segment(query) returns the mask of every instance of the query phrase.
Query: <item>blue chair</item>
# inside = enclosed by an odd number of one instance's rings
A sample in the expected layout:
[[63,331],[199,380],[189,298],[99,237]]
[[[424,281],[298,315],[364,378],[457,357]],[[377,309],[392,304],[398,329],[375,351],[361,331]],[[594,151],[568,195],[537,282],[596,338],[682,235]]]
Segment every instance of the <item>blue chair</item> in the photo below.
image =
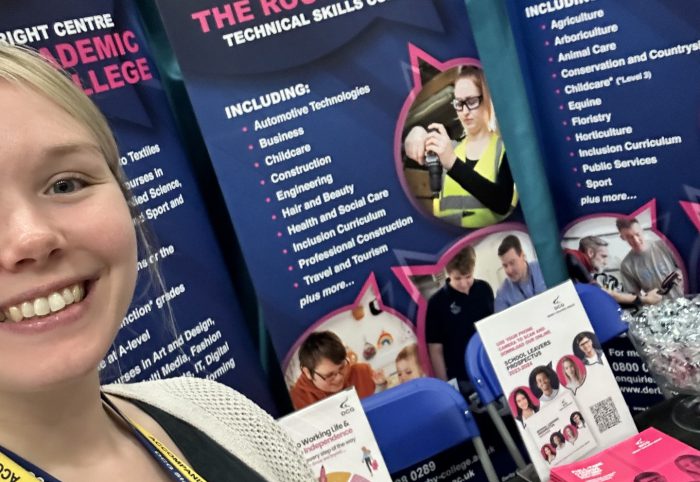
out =
[[482,342],[477,332],[469,340],[465,354],[465,362],[469,376],[478,396],[478,400],[485,408],[495,426],[509,453],[519,469],[524,469],[527,465],[516,445],[511,435],[500,416],[498,407],[499,403],[505,407],[507,403],[503,395],[503,391],[499,383],[492,365],[487,355]]
[[489,362],[490,373],[482,373],[481,353],[484,351],[479,333],[475,333],[469,340],[465,354],[465,363],[467,368],[467,372],[482,404],[487,405],[497,400],[499,397],[498,393],[503,393],[500,389],[500,384],[495,390],[492,384],[493,380],[491,374],[495,379],[495,373],[493,373],[493,368]]
[[628,328],[626,324],[621,320],[621,308],[615,300],[597,285],[576,283],[575,288],[577,292],[600,343],[604,343],[626,332]]
[[[525,467],[525,462],[505,426],[498,412],[497,403],[500,400],[504,407],[506,403],[502,389],[478,333],[469,340],[465,354],[465,361],[467,372],[476,390],[479,400],[489,414],[516,465],[521,469]],[[621,310],[616,301],[597,285],[576,283],[575,288],[593,328],[600,342],[604,343],[626,332],[628,327],[621,319]]]
[[461,394],[446,382],[433,378],[418,378],[362,400],[362,404],[390,473],[394,473],[409,467],[467,440],[472,440],[489,482],[498,482],[498,478],[486,450],[477,427]]

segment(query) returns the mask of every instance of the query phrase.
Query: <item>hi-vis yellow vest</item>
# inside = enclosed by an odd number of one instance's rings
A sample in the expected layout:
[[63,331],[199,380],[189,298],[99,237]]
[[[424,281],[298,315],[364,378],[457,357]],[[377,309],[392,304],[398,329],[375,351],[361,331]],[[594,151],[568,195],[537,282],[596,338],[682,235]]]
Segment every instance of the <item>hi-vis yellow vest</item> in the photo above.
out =
[[[434,215],[453,224],[467,228],[478,228],[497,223],[508,216],[516,206],[519,197],[514,187],[510,210],[505,214],[501,215],[494,212],[484,206],[481,202],[462,187],[454,180],[443,172],[443,186],[439,197],[433,200],[433,211]],[[499,168],[504,156],[505,150],[501,137],[493,133],[485,151],[475,165],[474,170],[483,177],[491,182],[495,182]],[[455,147],[454,151],[458,159],[464,161],[466,157],[466,138]]]

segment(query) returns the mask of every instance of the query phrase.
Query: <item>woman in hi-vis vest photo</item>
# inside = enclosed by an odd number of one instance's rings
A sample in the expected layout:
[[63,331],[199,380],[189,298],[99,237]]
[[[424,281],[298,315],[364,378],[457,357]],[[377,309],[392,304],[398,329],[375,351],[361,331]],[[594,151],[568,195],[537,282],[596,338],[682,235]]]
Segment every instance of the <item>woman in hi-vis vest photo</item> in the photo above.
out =
[[467,228],[479,228],[499,222],[508,216],[517,205],[517,195],[502,140],[498,131],[495,115],[489,91],[482,70],[475,66],[460,66],[454,84],[454,95],[452,106],[464,130],[464,137],[459,141],[452,141],[443,123],[431,123],[427,127],[415,126],[409,132],[404,141],[404,149],[407,157],[430,169],[431,156],[438,158],[442,171],[442,180],[440,189],[433,201],[433,215],[450,223]]
[[[131,197],[119,160],[119,151],[106,120],[95,105],[65,74],[33,51],[0,43],[0,268],[0,460],[4,478],[30,482],[137,480],[141,481],[310,481],[314,479],[301,454],[269,415],[233,389],[210,380],[184,377],[101,387],[98,366],[111,346],[132,299],[137,279],[137,259],[144,259],[156,252],[137,219],[138,211],[126,201]],[[161,292],[165,285],[156,266],[150,271],[151,281]],[[175,330],[171,316],[155,329]]]

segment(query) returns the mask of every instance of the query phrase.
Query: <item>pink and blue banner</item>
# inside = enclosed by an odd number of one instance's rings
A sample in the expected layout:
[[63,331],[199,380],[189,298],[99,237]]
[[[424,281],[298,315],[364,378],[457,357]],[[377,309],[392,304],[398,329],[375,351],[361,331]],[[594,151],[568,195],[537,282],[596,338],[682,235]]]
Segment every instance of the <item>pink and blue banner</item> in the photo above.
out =
[[695,293],[699,288],[698,254],[700,249],[698,198],[700,175],[696,158],[700,150],[700,96],[695,79],[700,71],[700,7],[695,3],[682,0],[639,2],[628,0],[615,1],[538,2],[531,0],[510,0],[508,6],[530,90],[531,101],[537,117],[544,158],[564,244],[573,248],[582,236],[599,236],[609,243],[608,272],[621,278],[620,267],[622,261],[632,248],[620,236],[616,218],[637,218],[648,245],[660,241],[666,246],[684,277],[682,292]]
[[[398,382],[395,360],[401,348],[418,343],[423,373],[431,373],[425,341],[425,301],[444,284],[447,260],[468,243],[477,247],[476,276],[488,280],[494,294],[506,278],[496,250],[506,234],[518,234],[531,261],[536,257],[525,229],[510,171],[505,185],[507,196],[503,213],[496,216],[487,209],[454,208],[462,218],[474,214],[470,220],[450,224],[437,210],[427,170],[408,156],[404,143],[412,128],[440,122],[457,145],[464,130],[451,103],[459,66],[480,65],[462,2],[410,0],[392,1],[362,0],[340,2],[243,0],[234,2],[164,1],[157,2],[185,81],[254,283],[275,348],[290,388],[299,377],[298,349],[311,331],[330,330],[337,333],[354,359],[386,374],[390,386]],[[412,276],[410,266],[421,266]]]
[[[413,376],[433,374],[426,341],[426,300],[446,285],[446,263],[469,244],[475,248],[476,262],[472,273],[486,285],[482,302],[493,310],[493,297],[506,278],[497,248],[509,233],[519,237],[530,262],[537,257],[527,234],[506,155],[484,81],[475,92],[456,93],[460,71],[480,66],[464,2],[412,0],[295,1],[255,0],[226,1],[158,0],[159,10],[180,67],[263,311],[264,318],[297,409],[320,395],[324,385],[316,380],[317,391],[305,380],[299,353],[313,332],[332,331],[345,346],[352,373],[374,373],[357,377],[361,397],[402,382],[401,358],[412,352]],[[481,184],[489,194],[465,189],[438,165],[434,186],[424,162],[406,148],[410,133],[439,127],[444,129],[445,150],[482,164]],[[489,135],[476,156],[463,138],[474,109],[489,119]],[[462,344],[459,356],[450,360],[464,369],[464,355],[472,320],[466,333],[452,334]],[[322,375],[345,369],[345,361],[318,371]],[[306,384],[308,398],[299,395],[299,386]]]
[[[611,289],[643,296],[651,291],[666,292],[665,278],[676,277],[665,298],[674,298],[700,290],[698,198],[700,179],[697,157],[700,152],[700,94],[695,80],[700,73],[700,8],[697,3],[681,0],[638,2],[631,0],[608,1],[556,1],[508,0],[508,8],[537,125],[563,247],[575,250],[593,238],[601,255],[593,259],[596,280]],[[623,340],[608,348],[619,369],[615,372],[632,408],[640,411],[659,400],[661,395],[644,364],[636,357],[630,343]]]

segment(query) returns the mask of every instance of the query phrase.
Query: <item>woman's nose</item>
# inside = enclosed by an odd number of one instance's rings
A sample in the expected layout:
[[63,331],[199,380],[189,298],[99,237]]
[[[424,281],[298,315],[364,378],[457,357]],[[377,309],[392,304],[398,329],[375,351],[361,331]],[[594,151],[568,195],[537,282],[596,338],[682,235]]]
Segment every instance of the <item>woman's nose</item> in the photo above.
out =
[[56,218],[34,206],[24,206],[12,211],[0,228],[0,266],[3,270],[15,271],[32,266],[41,266],[57,255],[63,245],[63,237],[56,227]]

